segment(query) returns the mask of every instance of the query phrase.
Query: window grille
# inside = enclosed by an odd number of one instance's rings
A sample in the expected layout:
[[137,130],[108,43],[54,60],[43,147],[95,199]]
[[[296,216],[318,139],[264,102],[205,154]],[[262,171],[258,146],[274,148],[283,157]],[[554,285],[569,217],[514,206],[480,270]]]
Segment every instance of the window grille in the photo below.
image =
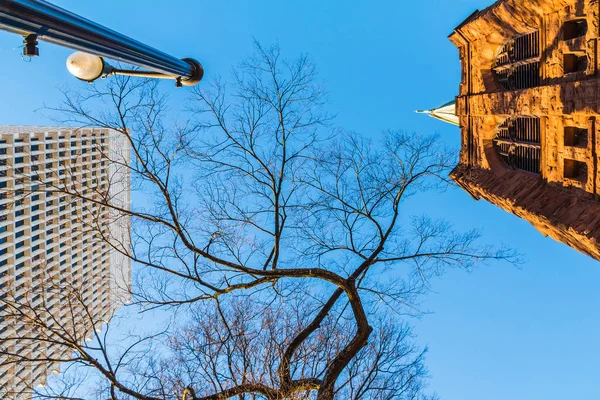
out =
[[501,47],[497,55],[492,68],[495,76],[504,89],[509,90],[517,90],[535,87],[540,85],[541,81],[540,76],[540,54],[539,31],[535,31],[527,34],[518,36],[504,43]]
[[540,119],[536,117],[517,117],[509,119],[500,126],[493,141],[495,149],[506,165],[512,168],[526,171],[538,174],[540,173],[541,147],[540,136]]

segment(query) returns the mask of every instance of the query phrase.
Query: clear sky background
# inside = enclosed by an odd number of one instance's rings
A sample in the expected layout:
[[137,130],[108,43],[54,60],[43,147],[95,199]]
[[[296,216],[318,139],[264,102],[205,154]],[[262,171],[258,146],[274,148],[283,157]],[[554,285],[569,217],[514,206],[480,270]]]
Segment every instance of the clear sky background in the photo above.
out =
[[[205,66],[207,79],[219,75],[226,78],[232,66],[252,50],[252,36],[267,45],[277,40],[288,56],[308,53],[320,69],[320,77],[327,82],[330,99],[330,111],[338,114],[337,125],[374,137],[385,128],[424,132],[439,132],[446,143],[459,148],[459,129],[412,112],[416,109],[436,107],[452,99],[457,93],[460,69],[457,52],[446,36],[475,9],[487,7],[493,0],[417,0],[327,1],[237,0],[219,1],[197,0],[106,0],[102,2],[82,0],[54,0],[54,3],[176,56],[197,58]],[[425,306],[433,312],[414,322],[419,343],[430,347],[427,363],[431,373],[431,387],[445,400],[551,400],[600,398],[600,263],[540,234],[526,222],[482,201],[476,202],[457,188],[440,195],[430,196],[411,203],[413,212],[445,217],[461,228],[482,227],[487,241],[503,242],[524,254],[529,261],[520,269],[505,265],[482,268],[470,273],[455,270],[436,280]],[[20,58],[20,37],[0,32],[0,125],[54,124],[36,109],[59,102],[59,87],[79,84],[66,72],[65,61],[70,51],[42,42],[39,57],[27,63]],[[177,90],[164,83],[175,105],[184,105],[186,89]]]

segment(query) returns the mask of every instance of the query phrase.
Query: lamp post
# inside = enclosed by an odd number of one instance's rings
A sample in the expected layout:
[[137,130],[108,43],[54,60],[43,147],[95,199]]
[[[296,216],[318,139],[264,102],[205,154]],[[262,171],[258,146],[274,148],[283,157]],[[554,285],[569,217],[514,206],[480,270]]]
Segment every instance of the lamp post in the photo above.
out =
[[[156,78],[174,79],[178,86],[184,85],[189,86],[197,84],[203,77],[203,68],[199,62],[191,58],[180,59],[172,56],[47,2],[42,0],[0,0],[0,29],[24,36],[24,55],[38,56],[37,40],[45,41],[79,51],[69,57],[67,64],[69,71],[79,78],[90,82],[100,77],[119,74]],[[147,71],[117,69],[110,66],[102,57],[112,59],[146,69]]]

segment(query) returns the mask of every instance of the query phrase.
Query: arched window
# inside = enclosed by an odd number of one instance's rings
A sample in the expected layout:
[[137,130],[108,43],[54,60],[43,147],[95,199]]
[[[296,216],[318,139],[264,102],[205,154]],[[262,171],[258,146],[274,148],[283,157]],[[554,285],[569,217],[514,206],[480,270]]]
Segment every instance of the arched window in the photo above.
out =
[[540,174],[541,145],[540,138],[540,119],[536,117],[515,117],[507,120],[499,127],[493,140],[495,149],[506,165],[512,168]]
[[539,31],[535,31],[524,35],[520,35],[504,43],[499,50],[492,67],[495,77],[505,90],[517,90],[535,87],[540,85],[540,58]]

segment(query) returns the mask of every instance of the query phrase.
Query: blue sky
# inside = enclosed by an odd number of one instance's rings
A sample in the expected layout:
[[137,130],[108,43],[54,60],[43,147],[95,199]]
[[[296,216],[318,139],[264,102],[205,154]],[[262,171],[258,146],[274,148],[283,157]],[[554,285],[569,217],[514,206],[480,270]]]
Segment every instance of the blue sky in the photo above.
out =
[[[492,0],[375,0],[368,2],[346,1],[241,1],[172,0],[155,8],[146,0],[106,0],[102,3],[77,0],[54,0],[56,4],[172,54],[196,58],[204,64],[208,78],[218,75],[226,77],[231,67],[252,50],[252,37],[266,44],[278,41],[287,56],[308,53],[317,65],[330,93],[330,111],[338,114],[337,125],[374,137],[387,128],[424,132],[439,132],[446,144],[459,147],[458,129],[412,111],[444,104],[456,95],[460,68],[456,50],[446,37],[473,9],[486,7]],[[482,227],[487,241],[503,242],[524,254],[529,261],[520,269],[505,265],[481,268],[470,273],[455,270],[434,281],[434,292],[424,304],[432,313],[415,322],[419,343],[430,347],[427,363],[431,372],[431,386],[444,400],[508,400],[600,398],[600,346],[597,335],[600,330],[600,264],[538,233],[526,222],[484,202],[476,202],[456,188],[441,195],[425,197],[411,203],[415,213],[425,212],[452,220],[458,228]],[[65,59],[71,51],[47,44],[40,44],[40,57],[25,63],[20,56],[20,37],[1,32],[0,37],[0,90],[2,101],[0,124],[53,124],[36,109],[59,101],[58,87],[79,84],[66,72]],[[185,103],[186,90],[171,88],[165,81],[175,108]]]

